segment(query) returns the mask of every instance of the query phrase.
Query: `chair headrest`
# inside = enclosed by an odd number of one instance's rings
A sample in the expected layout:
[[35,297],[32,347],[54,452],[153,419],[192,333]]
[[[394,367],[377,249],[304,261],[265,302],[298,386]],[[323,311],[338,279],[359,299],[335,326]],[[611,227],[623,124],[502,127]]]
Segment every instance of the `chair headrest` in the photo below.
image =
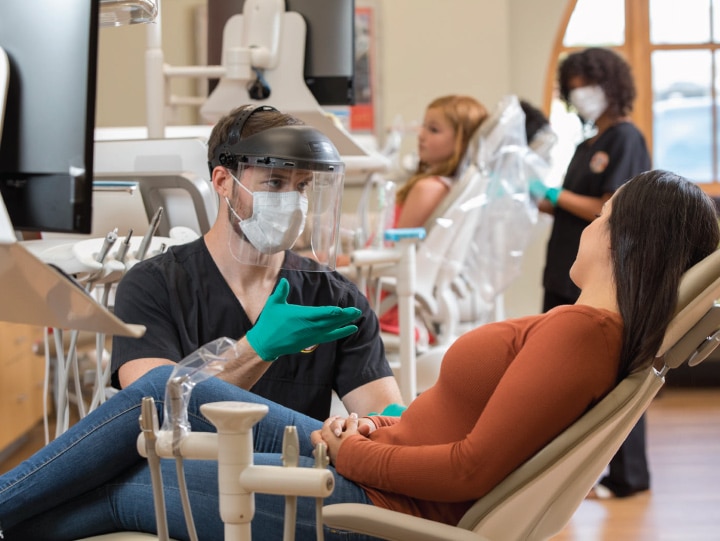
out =
[[675,316],[671,321],[666,332],[665,337],[657,355],[659,357],[663,355],[685,335],[710,309],[716,300],[720,298],[720,249],[711,254],[688,270],[682,277],[678,294],[678,301]]

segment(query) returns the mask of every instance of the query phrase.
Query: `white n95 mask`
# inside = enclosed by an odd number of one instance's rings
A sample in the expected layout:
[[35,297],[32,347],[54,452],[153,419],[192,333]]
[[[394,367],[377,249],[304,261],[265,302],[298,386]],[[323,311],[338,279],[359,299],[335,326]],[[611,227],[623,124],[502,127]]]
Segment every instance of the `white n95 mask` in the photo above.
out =
[[576,109],[580,117],[586,122],[594,123],[608,107],[607,98],[601,86],[596,85],[585,86],[574,89],[570,91],[568,96],[570,104]]
[[260,252],[264,254],[273,254],[289,249],[293,246],[304,229],[308,208],[308,199],[297,191],[279,192],[272,192],[262,191],[252,192],[236,179],[237,184],[253,196],[253,212],[251,217],[243,220],[235,211],[226,196],[225,200],[230,210],[237,220],[240,228],[251,244]]

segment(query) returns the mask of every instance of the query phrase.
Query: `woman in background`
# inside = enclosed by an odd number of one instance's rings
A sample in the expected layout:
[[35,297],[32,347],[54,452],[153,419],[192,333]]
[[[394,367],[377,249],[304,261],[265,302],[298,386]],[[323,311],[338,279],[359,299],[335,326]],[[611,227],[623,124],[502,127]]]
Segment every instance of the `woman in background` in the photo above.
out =
[[[547,311],[559,305],[574,303],[581,292],[569,275],[583,230],[597,217],[603,205],[613,193],[632,177],[651,168],[651,160],[644,137],[629,118],[636,95],[634,80],[628,63],[614,51],[601,48],[591,48],[570,54],[560,65],[558,73],[559,92],[563,100],[575,109],[592,135],[578,145],[569,165],[561,188],[548,187],[539,181],[531,182],[530,192],[538,201],[538,209],[553,215],[554,220],[548,245],[543,279],[544,293],[543,310]],[[649,489],[650,481],[645,446],[645,417],[643,416],[611,462],[609,474],[602,479],[591,496],[606,498],[627,496]]]

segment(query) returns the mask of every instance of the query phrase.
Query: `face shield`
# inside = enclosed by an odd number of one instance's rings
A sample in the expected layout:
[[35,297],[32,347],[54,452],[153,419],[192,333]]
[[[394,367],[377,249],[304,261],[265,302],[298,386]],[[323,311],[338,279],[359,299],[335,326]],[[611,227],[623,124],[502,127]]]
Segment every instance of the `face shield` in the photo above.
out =
[[[228,149],[228,145],[222,145],[218,151],[217,164],[225,166],[233,177],[234,183],[230,196],[225,199],[228,208],[227,217],[232,226],[228,238],[228,250],[239,263],[296,270],[323,271],[334,270],[339,232],[341,201],[344,179],[344,167],[332,143],[321,133],[311,127],[295,125],[268,129],[238,142]],[[315,264],[297,256],[310,258]]]

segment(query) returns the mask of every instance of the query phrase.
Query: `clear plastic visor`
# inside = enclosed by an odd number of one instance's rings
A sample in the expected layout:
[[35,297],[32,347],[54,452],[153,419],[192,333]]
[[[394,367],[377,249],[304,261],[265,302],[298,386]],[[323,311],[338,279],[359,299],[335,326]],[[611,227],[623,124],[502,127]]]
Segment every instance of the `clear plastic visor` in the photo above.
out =
[[304,169],[240,165],[237,171],[230,171],[235,180],[231,194],[225,201],[227,217],[231,224],[228,242],[229,251],[237,261],[243,264],[263,266],[291,270],[320,271],[330,271],[335,269],[340,218],[344,170],[320,171]]

